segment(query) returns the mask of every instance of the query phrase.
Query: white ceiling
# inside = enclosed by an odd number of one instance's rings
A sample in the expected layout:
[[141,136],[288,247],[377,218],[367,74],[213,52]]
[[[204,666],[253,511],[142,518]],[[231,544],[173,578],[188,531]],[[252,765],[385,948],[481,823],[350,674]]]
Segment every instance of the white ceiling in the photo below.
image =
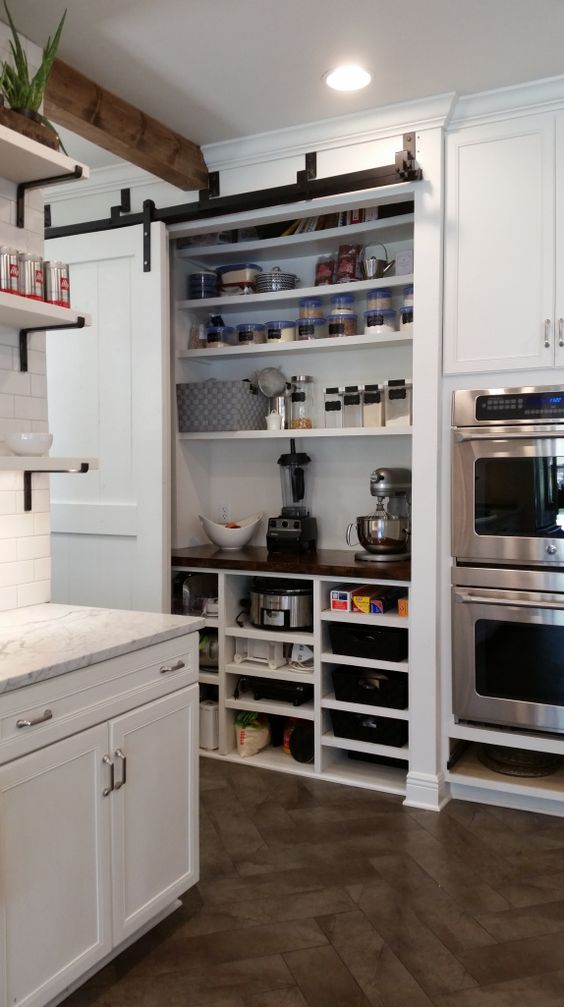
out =
[[[41,45],[53,31],[66,5],[68,13],[59,55],[70,64],[201,145],[443,92],[469,93],[564,73],[564,0],[405,0],[395,3],[366,0],[158,0],[10,0],[19,30]],[[373,70],[373,82],[356,95],[332,93],[320,79],[325,70],[343,61],[358,61]]]

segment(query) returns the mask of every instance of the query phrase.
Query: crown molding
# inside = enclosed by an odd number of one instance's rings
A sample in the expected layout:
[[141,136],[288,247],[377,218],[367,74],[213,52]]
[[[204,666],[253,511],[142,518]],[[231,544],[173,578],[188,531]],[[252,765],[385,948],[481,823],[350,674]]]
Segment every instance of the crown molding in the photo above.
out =
[[205,145],[202,149],[209,170],[233,169],[286,158],[313,150],[317,152],[385,138],[412,130],[421,130],[445,126],[449,121],[456,98],[455,92],[435,95],[407,103],[401,103],[370,109],[357,113],[320,120],[231,140]]
[[462,97],[458,99],[447,129],[452,130],[504,118],[509,118],[558,109],[564,105],[564,76],[559,76],[532,81]]
[[143,189],[143,198],[150,198],[150,188],[158,188],[160,203],[180,203],[189,201],[190,193],[175,187],[161,179],[124,160],[121,164],[116,164],[91,170],[89,179],[78,182],[60,183],[44,190],[46,202],[52,204],[67,200],[107,194],[115,195],[116,191],[122,188]]

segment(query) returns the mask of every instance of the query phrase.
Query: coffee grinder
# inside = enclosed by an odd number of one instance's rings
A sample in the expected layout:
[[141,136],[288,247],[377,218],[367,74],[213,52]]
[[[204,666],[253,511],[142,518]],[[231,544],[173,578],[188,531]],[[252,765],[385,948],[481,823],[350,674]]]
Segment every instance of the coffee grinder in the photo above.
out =
[[301,552],[316,551],[317,527],[316,519],[310,515],[307,491],[305,468],[312,461],[305,452],[297,452],[293,437],[290,441],[290,452],[281,455],[277,461],[280,468],[283,504],[280,516],[269,518],[266,539],[268,552]]

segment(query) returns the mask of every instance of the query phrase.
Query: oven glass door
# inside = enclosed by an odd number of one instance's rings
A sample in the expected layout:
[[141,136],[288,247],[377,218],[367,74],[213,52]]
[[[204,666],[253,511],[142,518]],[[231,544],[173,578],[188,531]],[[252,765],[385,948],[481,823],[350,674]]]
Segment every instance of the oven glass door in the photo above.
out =
[[564,440],[553,436],[521,437],[513,432],[504,438],[497,430],[494,436],[455,433],[453,480],[453,552],[459,559],[512,563],[564,563]]
[[453,621],[454,713],[459,719],[533,729],[538,728],[564,732],[564,596],[533,592],[492,590],[454,587]]

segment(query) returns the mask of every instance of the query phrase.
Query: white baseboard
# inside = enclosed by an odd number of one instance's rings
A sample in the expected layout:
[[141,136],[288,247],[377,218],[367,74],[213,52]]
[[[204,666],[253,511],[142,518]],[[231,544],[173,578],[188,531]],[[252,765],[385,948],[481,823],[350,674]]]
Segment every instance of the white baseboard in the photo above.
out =
[[449,788],[442,775],[435,775],[411,772],[407,774],[405,806],[438,812],[443,808],[450,798]]

